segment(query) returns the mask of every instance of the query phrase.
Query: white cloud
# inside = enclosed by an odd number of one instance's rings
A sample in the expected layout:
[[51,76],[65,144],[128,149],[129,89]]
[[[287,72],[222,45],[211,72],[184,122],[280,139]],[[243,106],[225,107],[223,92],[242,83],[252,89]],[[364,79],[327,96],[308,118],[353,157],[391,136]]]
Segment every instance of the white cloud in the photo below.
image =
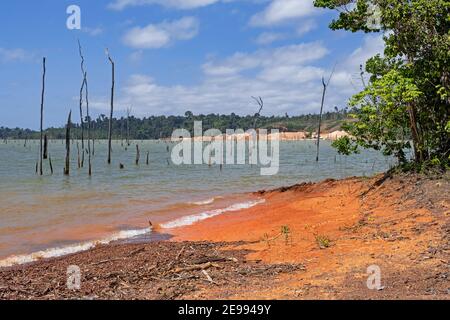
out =
[[[322,90],[321,77],[331,71],[312,64],[317,63],[327,55],[329,51],[320,43],[314,42],[255,51],[248,53],[236,53],[226,58],[209,61],[203,65],[204,78],[201,83],[194,85],[179,85],[167,86],[161,85],[149,75],[137,74],[130,77],[120,93],[117,104],[119,110],[124,110],[126,106],[133,105],[133,111],[139,116],[147,116],[151,114],[184,114],[185,111],[190,110],[195,113],[222,113],[253,114],[257,111],[251,96],[262,96],[265,102],[264,114],[268,115],[289,113],[296,114],[307,112],[315,112],[319,110]],[[349,80],[343,81],[341,74],[336,73],[337,80],[334,89],[330,90],[326,105],[328,110],[337,105],[342,106],[350,95],[352,90]],[[93,101],[96,107],[107,110],[109,102],[105,101]]]
[[[133,74],[118,93],[117,110],[124,111],[127,106],[132,105],[137,116],[148,116],[152,114],[183,114],[187,109],[197,114],[220,113],[254,114],[258,110],[250,96],[262,96],[265,102],[264,115],[287,114],[315,113],[319,111],[322,92],[321,77],[328,77],[335,61],[330,57],[328,49],[320,42],[311,42],[272,48],[265,48],[250,52],[237,52],[227,57],[208,57],[202,66],[203,78],[199,83],[190,85],[163,85],[148,74]],[[344,60],[338,62],[325,102],[325,110],[331,110],[335,106],[344,107],[349,97],[360,89],[359,68],[369,57],[383,51],[383,41],[380,35],[366,35],[359,48],[355,50]],[[108,97],[92,102],[97,109],[105,110],[109,108]],[[135,51],[138,58],[143,51]]]
[[2,48],[0,46],[0,62],[7,63],[5,62],[22,61],[26,61],[32,58],[32,57],[33,56],[23,49],[19,48],[10,49]]
[[284,66],[294,67],[310,62],[316,61],[324,57],[329,51],[318,42],[294,45],[290,45],[273,49],[265,49],[250,53],[237,53],[220,62],[208,62],[203,65],[203,69],[206,74],[212,76],[234,75],[241,72],[258,68],[266,71],[277,67]]
[[[355,50],[352,53],[344,62],[340,64],[337,70],[340,74],[341,80],[345,77],[347,80],[351,82],[356,89],[362,89],[362,86],[360,72],[360,64],[364,67],[367,60],[377,54],[383,54],[385,48],[384,44],[383,35],[366,35],[363,39],[363,44]],[[337,83],[336,75],[334,78]]]
[[268,45],[273,43],[274,42],[282,40],[286,38],[286,35],[282,33],[269,32],[265,32],[261,34],[260,34],[255,41],[257,44],[264,45]]
[[279,25],[284,23],[303,18],[312,16],[319,12],[319,9],[315,8],[313,4],[313,0],[272,0],[271,2],[263,11],[256,14],[251,18],[250,23],[252,26],[256,26],[260,27],[269,26]]
[[185,10],[186,9],[192,9],[207,6],[215,3],[221,0],[116,0],[108,5],[109,8],[115,10],[122,10],[128,7],[133,6],[152,5],[157,4],[155,5],[160,5],[171,8],[181,9]]
[[128,31],[123,38],[124,43],[132,48],[143,49],[150,49],[166,47],[179,40],[188,40],[193,38],[198,34],[199,28],[199,23],[197,19],[193,17],[186,17],[172,22],[165,22],[158,24],[151,24],[142,28],[136,27]]
[[305,20],[307,21],[302,21],[297,28],[296,31],[297,36],[302,36],[318,27],[315,21],[313,20]]
[[102,34],[103,34],[104,31],[103,28],[99,27],[92,28],[88,27],[83,27],[81,30],[86,33],[92,36],[98,36]]

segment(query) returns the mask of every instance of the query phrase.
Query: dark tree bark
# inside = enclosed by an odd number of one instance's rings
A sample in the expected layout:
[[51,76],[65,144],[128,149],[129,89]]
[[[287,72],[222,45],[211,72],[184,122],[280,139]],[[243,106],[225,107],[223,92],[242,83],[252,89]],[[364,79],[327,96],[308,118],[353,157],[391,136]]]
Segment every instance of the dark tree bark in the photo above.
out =
[[130,137],[129,139],[130,133],[130,127],[129,123],[130,117],[132,110],[131,106],[130,108],[127,108],[127,131],[126,142],[127,146],[130,146]]
[[137,143],[136,145],[136,165],[139,165],[140,155],[139,145]]
[[89,165],[88,171],[90,177],[92,175],[92,171],[91,142],[91,121],[89,111],[89,93],[88,88],[87,71],[84,76],[85,88],[86,108],[87,113],[88,131],[88,167]]
[[81,142],[83,154],[81,162],[81,167],[85,166],[84,165],[84,149],[85,151],[84,142],[84,124],[82,107],[83,105],[83,93],[85,85],[85,78],[84,61],[84,57],[82,53],[82,48],[79,40],[78,39],[79,53],[81,60],[81,69],[83,78],[82,83],[80,89],[79,108],[80,116],[81,136]]
[[320,113],[317,137],[317,147],[316,162],[319,162],[320,147],[321,127],[322,121],[322,117],[325,99],[327,90],[333,76],[336,66],[336,64],[327,82],[324,81],[326,80],[322,77],[323,92],[322,97]]
[[262,98],[261,97],[255,98],[257,97],[252,97],[257,103],[259,105],[259,109],[255,116],[253,127],[256,131],[256,127],[257,121],[260,116],[264,106],[264,102]]
[[70,110],[66,127],[66,153],[65,162],[64,175],[69,175],[70,173],[70,139],[71,119],[71,114],[72,112]]
[[108,59],[111,64],[112,70],[112,76],[111,97],[111,102],[109,123],[108,142],[108,161],[107,159],[108,164],[111,164],[111,160],[112,142],[112,122],[114,106],[114,99],[115,79],[115,64],[111,57],[109,53],[109,51],[107,51]]
[[41,104],[40,115],[40,155],[39,172],[42,177],[43,173],[43,126],[44,106],[45,86],[46,66],[46,59],[44,56],[43,60],[43,64],[42,83]]
[[50,154],[48,157],[50,169],[51,174],[53,175],[53,167],[52,162]]
[[44,160],[48,159],[48,138],[46,134],[44,136],[44,145],[43,158]]

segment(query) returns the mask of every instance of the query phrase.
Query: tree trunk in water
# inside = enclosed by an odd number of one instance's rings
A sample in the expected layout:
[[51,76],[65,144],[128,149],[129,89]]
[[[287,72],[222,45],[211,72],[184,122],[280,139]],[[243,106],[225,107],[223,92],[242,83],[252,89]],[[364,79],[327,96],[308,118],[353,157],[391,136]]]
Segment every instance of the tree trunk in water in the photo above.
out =
[[48,138],[46,134],[44,136],[44,145],[43,158],[44,160],[48,159]]
[[136,165],[139,165],[140,155],[139,145],[136,145]]
[[77,147],[77,152],[78,158],[77,156],[78,162],[78,169],[82,168],[81,167],[80,152],[79,146],[79,142],[77,141],[76,145]]
[[44,56],[43,60],[43,64],[42,85],[41,101],[40,120],[40,155],[39,172],[42,177],[43,173],[43,119],[44,105],[45,85],[46,65],[46,59]]
[[108,145],[108,164],[111,164],[111,157],[112,141],[111,143],[112,137],[112,122],[114,106],[114,99],[115,79],[115,64],[113,60],[111,58],[108,52],[108,58],[111,64],[112,68],[112,77],[111,98],[111,102],[110,113],[109,124]]
[[84,78],[85,86],[86,108],[87,112],[88,130],[88,167],[89,165],[88,172],[89,176],[93,175],[92,174],[92,170],[91,151],[91,122],[89,112],[89,98],[88,93],[89,95],[88,86],[87,73],[85,73]]
[[71,110],[68,117],[68,119],[66,129],[66,153],[65,162],[64,175],[69,175],[70,173],[70,137],[71,117]]
[[53,167],[52,162],[50,154],[48,157],[50,169],[52,176],[53,174]]

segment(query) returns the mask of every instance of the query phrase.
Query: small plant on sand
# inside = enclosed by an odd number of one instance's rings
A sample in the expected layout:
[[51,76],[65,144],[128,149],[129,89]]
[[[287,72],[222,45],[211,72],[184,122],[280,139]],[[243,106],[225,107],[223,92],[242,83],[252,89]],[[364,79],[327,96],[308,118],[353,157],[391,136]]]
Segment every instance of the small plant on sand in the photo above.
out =
[[320,249],[325,249],[330,247],[331,245],[331,241],[327,236],[321,235],[316,235],[316,241],[319,246]]
[[281,229],[281,234],[284,236],[285,240],[287,246],[289,239],[289,238],[291,234],[291,232],[289,226],[282,226]]
[[271,242],[272,242],[283,236],[285,239],[286,246],[288,243],[290,238],[292,244],[292,242],[291,231],[289,226],[282,226],[281,228],[281,232],[276,236],[272,238],[269,238],[269,235],[266,233],[265,232],[261,240],[267,243],[268,247],[270,247]]

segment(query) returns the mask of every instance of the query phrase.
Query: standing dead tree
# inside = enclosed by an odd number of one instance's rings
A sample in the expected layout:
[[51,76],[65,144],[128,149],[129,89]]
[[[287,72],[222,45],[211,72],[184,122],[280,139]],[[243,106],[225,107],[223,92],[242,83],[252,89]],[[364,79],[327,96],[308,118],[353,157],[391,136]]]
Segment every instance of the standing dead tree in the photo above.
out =
[[85,92],[86,112],[86,117],[88,128],[87,127],[88,133],[88,151],[87,149],[88,157],[88,167],[89,165],[88,172],[90,177],[92,175],[91,146],[91,121],[89,111],[89,99],[88,80],[87,73],[85,69],[84,64],[85,60],[82,52],[82,48],[79,40],[78,39],[79,53],[81,60],[81,69],[83,77],[83,80],[80,91],[80,114],[82,122],[82,147],[83,153],[81,166],[83,167],[84,163],[84,141],[83,135],[84,137],[83,131],[84,133],[82,114],[83,88]]
[[44,134],[44,145],[43,158],[44,160],[48,159],[48,139],[47,134]]
[[327,82],[326,83],[324,77],[322,77],[323,92],[322,96],[320,113],[319,120],[317,138],[317,147],[316,162],[318,162],[319,161],[320,145],[321,132],[322,118],[323,110],[325,101],[326,93],[334,73],[336,66],[333,69]]
[[84,75],[85,89],[86,109],[87,116],[88,130],[88,173],[90,177],[92,174],[92,166],[91,145],[91,122],[89,110],[89,95],[88,86],[87,73],[86,71]]
[[252,98],[256,101],[259,106],[259,110],[258,111],[255,115],[255,117],[253,127],[256,131],[256,127],[257,121],[260,116],[264,106],[264,102],[262,98],[260,97],[257,98],[252,96]]
[[46,59],[44,56],[43,60],[43,64],[42,83],[41,102],[40,117],[40,155],[39,172],[42,177],[43,173],[43,124],[44,106],[45,86],[46,66]]
[[108,59],[111,64],[112,70],[112,76],[111,97],[111,104],[109,122],[108,144],[108,164],[111,164],[111,160],[112,142],[112,122],[114,106],[114,99],[115,79],[115,64],[109,53],[109,49],[106,49],[106,54],[107,52]]
[[127,146],[130,146],[130,137],[129,139],[130,133],[130,124],[129,126],[130,117],[132,110],[132,109],[130,106],[129,109],[128,107],[126,111],[127,113],[127,136],[126,140]]
[[140,157],[140,151],[139,146],[140,145],[136,144],[136,159],[135,164],[138,165],[139,165]]
[[65,160],[64,175],[69,175],[70,173],[70,138],[71,120],[71,116],[72,112],[70,110],[66,127],[66,155]]
[[82,53],[82,49],[79,39],[78,41],[79,53],[81,60],[81,69],[83,78],[82,83],[80,89],[79,108],[80,116],[81,136],[82,156],[81,163],[81,167],[84,167],[84,149],[85,151],[84,142],[84,124],[82,106],[83,108],[83,93],[86,82],[84,64],[84,57]]

